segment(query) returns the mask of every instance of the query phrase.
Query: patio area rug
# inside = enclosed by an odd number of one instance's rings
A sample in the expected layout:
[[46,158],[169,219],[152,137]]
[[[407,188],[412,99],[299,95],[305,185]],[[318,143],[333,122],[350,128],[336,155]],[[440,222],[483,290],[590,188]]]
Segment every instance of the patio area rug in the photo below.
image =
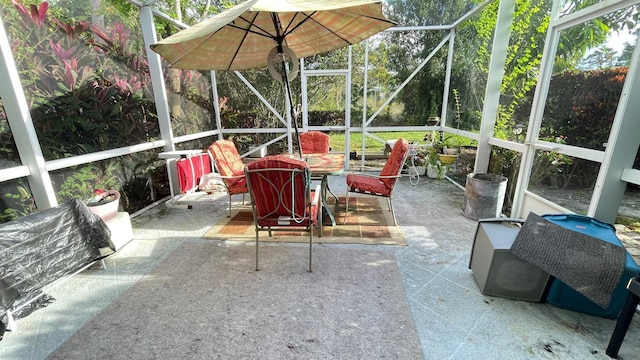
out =
[[[406,241],[400,231],[400,227],[393,226],[393,219],[385,198],[370,196],[349,196],[349,211],[345,220],[345,196],[339,197],[339,205],[335,207],[335,200],[332,196],[328,201],[336,219],[336,226],[331,226],[326,216],[323,231],[323,237],[319,237],[317,229],[314,234],[314,243],[340,243],[382,245],[396,245],[407,246]],[[237,207],[230,218],[225,218],[211,228],[201,237],[206,239],[255,241],[255,234],[253,222],[253,217],[250,206]],[[291,242],[308,242],[308,234],[301,232],[274,232],[272,238],[265,232],[260,232],[260,241]]]
[[381,250],[367,250],[320,247],[314,250],[314,272],[306,272],[308,248],[291,244],[273,244],[261,247],[261,271],[253,271],[255,247],[242,243],[226,243],[193,242],[183,244],[150,272],[127,290],[50,355],[48,359],[258,359],[424,359],[423,354],[393,252]]

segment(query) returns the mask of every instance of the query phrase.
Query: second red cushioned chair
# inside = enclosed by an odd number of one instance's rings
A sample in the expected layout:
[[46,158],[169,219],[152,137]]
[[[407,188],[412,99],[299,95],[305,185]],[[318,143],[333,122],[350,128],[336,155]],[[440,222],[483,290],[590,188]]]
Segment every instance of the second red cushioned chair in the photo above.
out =
[[231,214],[232,195],[243,194],[243,205],[244,203],[244,194],[248,193],[248,189],[244,172],[244,165],[233,141],[221,139],[213,143],[208,150],[215,163],[215,167],[220,174],[227,190],[229,198],[229,207],[228,218]]
[[300,134],[300,143],[302,154],[328,153],[330,149],[330,137],[329,135],[319,131],[309,131]]
[[[329,153],[330,149],[330,136],[327,134],[320,131],[309,131],[300,134],[300,145],[302,150],[302,154],[324,154]],[[338,198],[331,190],[327,184],[326,188],[329,192],[334,198],[337,205],[338,201]],[[318,181],[322,181],[324,179],[321,177],[313,177],[312,180]]]
[[386,197],[388,205],[393,217],[394,225],[398,226],[392,204],[392,196],[394,188],[398,180],[401,176],[401,171],[405,162],[409,149],[409,145],[407,139],[398,139],[395,144],[389,156],[385,165],[379,175],[363,173],[355,174],[348,174],[346,179],[347,185],[345,220],[348,212],[349,196],[350,192]]

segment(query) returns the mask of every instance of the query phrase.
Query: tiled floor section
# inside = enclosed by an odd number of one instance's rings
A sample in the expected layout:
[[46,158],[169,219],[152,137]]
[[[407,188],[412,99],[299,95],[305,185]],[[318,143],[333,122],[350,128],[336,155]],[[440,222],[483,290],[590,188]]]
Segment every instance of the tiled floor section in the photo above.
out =
[[[398,220],[410,246],[396,248],[397,263],[402,274],[406,292],[426,359],[609,359],[604,352],[616,322],[547,305],[486,296],[480,293],[468,267],[470,252],[477,223],[462,216],[463,191],[446,181],[423,180],[413,187],[405,177],[396,188],[394,203]],[[226,216],[226,196],[220,195],[195,204],[192,209],[158,207],[134,219],[134,240],[107,259],[107,270],[89,269],[48,292],[58,300],[18,321],[18,331],[6,333],[0,345],[0,359],[10,360],[45,359],[47,355],[120,294],[142,277],[177,246],[185,242],[201,242],[200,236],[219,219]],[[624,360],[640,359],[639,315],[634,321],[620,352]],[[330,186],[336,194],[344,194],[344,177],[332,177]],[[336,248],[368,245],[330,245]],[[140,317],[130,321],[144,321],[144,313]]]

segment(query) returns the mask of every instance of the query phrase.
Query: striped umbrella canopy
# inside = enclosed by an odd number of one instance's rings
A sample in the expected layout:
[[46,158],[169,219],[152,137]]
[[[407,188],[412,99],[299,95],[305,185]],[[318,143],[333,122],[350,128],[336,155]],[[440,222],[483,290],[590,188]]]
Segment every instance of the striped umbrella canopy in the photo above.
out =
[[241,70],[263,68],[268,65],[268,56],[275,47],[277,53],[284,53],[288,47],[299,59],[357,43],[396,24],[382,15],[382,1],[360,0],[249,0],[227,10],[151,45],[152,49],[166,59],[175,68],[198,70]]
[[[249,0],[177,33],[149,47],[166,59],[173,68],[197,70],[242,70],[268,67],[271,74],[286,85],[290,113],[293,120],[299,154],[302,158],[297,120],[292,103],[292,96],[289,81],[294,75],[297,64],[296,57],[302,58],[355,44],[396,24],[382,15],[382,1],[360,0]],[[286,57],[277,54],[285,54],[291,59],[294,70],[290,75],[285,64]],[[276,55],[282,60],[282,74],[274,68],[274,61]]]

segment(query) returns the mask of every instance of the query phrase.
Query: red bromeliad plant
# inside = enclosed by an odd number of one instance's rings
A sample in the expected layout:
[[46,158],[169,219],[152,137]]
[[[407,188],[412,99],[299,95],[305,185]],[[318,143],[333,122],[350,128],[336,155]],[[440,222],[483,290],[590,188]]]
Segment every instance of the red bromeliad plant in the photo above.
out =
[[11,0],[12,5],[19,11],[19,15],[23,20],[26,23],[32,22],[37,28],[41,28],[44,24],[48,8],[48,2],[42,2],[39,8],[35,4],[30,5],[28,10],[21,2],[15,0]]
[[131,31],[118,22],[104,30],[85,21],[68,24],[48,15],[49,6],[47,2],[36,5],[25,6],[18,0],[11,1],[19,15],[20,33],[25,33],[29,36],[13,36],[15,46],[26,95],[32,107],[32,116],[46,159],[53,159],[121,147],[155,139],[159,133],[148,125],[155,123],[151,98],[148,68],[140,50],[133,48],[130,41]]

